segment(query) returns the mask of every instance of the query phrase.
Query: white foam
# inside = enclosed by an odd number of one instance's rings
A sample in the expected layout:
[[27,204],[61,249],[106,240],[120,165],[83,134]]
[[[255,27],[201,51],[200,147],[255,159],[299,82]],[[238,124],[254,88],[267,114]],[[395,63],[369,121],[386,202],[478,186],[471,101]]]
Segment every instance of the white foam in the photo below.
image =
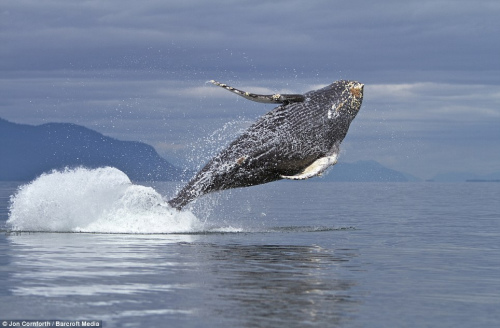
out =
[[173,233],[202,231],[204,224],[198,220],[194,214],[188,211],[179,212],[171,208],[153,188],[133,184],[126,174],[115,168],[106,167],[95,169],[77,168],[43,174],[35,180],[19,188],[16,194],[11,197],[10,213],[7,224],[12,231],[84,232],[117,233]]

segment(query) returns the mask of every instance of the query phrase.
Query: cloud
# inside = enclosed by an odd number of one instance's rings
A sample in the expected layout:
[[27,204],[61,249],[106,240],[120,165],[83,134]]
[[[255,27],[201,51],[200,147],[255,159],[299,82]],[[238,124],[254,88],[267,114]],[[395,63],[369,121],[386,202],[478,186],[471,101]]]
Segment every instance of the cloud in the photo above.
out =
[[264,77],[301,75],[306,77],[343,72],[363,76],[365,71],[384,70],[410,71],[416,69],[429,71],[434,70],[488,71],[500,69],[495,53],[500,47],[494,40],[497,32],[497,19],[500,9],[494,0],[472,3],[461,1],[386,1],[382,2],[362,1],[341,2],[263,1],[241,2],[236,5],[226,1],[187,1],[180,3],[176,1],[95,1],[75,2],[63,0],[56,1],[8,0],[3,5],[0,41],[10,46],[4,48],[1,67],[5,70],[38,69],[163,69],[175,71],[227,71],[233,74],[257,74]]
[[391,84],[371,85],[367,86],[365,92],[376,103],[390,103],[392,107],[397,106],[403,110],[394,111],[394,116],[399,119],[408,118],[413,118],[418,119],[423,117],[441,119],[445,119],[449,121],[477,121],[487,119],[500,119],[500,86],[496,85],[459,84],[439,83],[426,82],[422,83]]

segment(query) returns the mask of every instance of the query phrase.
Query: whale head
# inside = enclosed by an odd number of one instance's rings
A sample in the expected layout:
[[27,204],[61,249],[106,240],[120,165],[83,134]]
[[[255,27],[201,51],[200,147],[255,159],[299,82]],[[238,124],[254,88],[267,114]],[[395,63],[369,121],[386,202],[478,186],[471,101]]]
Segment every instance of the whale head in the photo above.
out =
[[322,113],[326,111],[328,119],[335,119],[343,118],[352,121],[360,110],[363,98],[363,92],[364,86],[361,82],[341,80],[333,83],[321,89],[312,92],[307,96],[315,103],[320,104]]

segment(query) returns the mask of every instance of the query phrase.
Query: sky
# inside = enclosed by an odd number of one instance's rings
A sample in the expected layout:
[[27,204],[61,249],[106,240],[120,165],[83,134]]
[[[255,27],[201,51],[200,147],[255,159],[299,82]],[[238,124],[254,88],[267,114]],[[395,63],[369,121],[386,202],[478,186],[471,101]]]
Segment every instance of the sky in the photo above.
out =
[[497,0],[464,1],[460,0],[331,1],[261,1],[77,0],[3,0],[0,4],[0,117],[18,123],[38,125],[49,122],[65,122],[79,124],[119,139],[142,141],[154,146],[160,155],[177,165],[196,167],[258,117],[272,109],[273,105],[252,103],[206,82],[213,79],[253,93],[303,93],[342,79],[356,80],[365,84],[363,105],[343,143],[339,161],[375,160],[388,167],[426,179],[443,172],[469,172],[484,174],[500,171],[500,4]]

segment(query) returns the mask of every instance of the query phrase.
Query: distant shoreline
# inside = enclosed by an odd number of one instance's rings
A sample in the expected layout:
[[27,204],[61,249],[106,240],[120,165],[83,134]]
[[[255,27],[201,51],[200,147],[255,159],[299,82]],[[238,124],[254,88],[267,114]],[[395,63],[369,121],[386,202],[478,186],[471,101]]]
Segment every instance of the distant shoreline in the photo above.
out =
[[469,179],[465,181],[468,182],[500,182],[500,179],[487,180],[483,179]]

